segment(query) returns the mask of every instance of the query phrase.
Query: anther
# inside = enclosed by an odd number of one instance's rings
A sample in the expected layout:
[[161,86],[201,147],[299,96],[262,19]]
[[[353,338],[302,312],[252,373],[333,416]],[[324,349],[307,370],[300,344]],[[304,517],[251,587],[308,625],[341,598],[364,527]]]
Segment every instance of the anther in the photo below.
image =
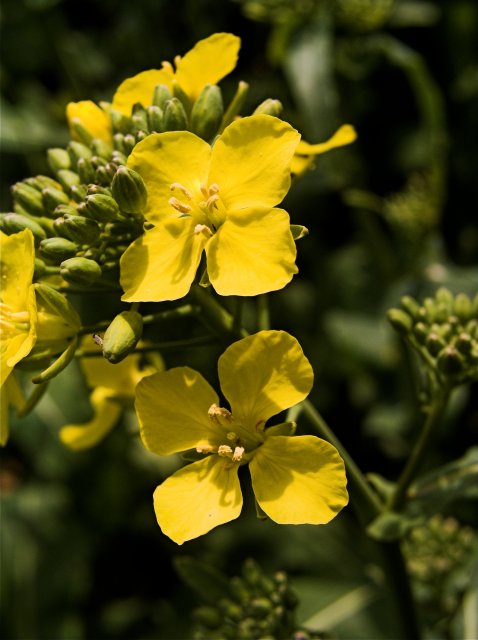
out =
[[217,204],[215,203],[219,200],[219,196],[216,194],[213,195],[208,198],[208,199],[206,203],[206,208],[207,206],[208,210],[212,211],[213,208],[217,208]]
[[220,445],[218,448],[218,455],[222,457],[231,457],[231,454],[233,454],[233,451],[231,447],[227,445]]
[[169,61],[162,61],[161,64],[162,68],[168,72],[172,74],[174,74],[174,70],[173,67]]
[[232,458],[233,461],[237,462],[241,460],[243,456],[245,450],[244,447],[238,447],[240,446],[236,447],[235,446],[234,452]]
[[194,229],[194,233],[197,234],[204,232],[205,235],[209,235],[212,236],[212,232],[210,228],[206,225],[202,224],[197,224]]
[[180,190],[190,201],[192,199],[193,195],[190,190],[188,190],[185,186],[180,183],[176,182],[175,182],[170,185],[170,190],[172,191],[176,190]]
[[216,452],[216,448],[214,446],[210,445],[202,445],[197,447],[196,448],[196,452],[204,454],[207,454]]
[[173,197],[168,200],[169,204],[178,211],[182,213],[186,213],[190,212],[192,208],[188,205],[182,202],[175,197]]

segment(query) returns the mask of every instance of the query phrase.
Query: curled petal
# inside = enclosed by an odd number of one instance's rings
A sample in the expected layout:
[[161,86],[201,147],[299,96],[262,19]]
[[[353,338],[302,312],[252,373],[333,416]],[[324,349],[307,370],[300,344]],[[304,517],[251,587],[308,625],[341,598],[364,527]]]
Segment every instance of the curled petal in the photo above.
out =
[[203,233],[195,233],[195,223],[189,216],[179,218],[172,218],[144,234],[131,244],[120,259],[120,282],[124,292],[122,299],[128,302],[177,300],[187,294],[194,279],[207,238]]
[[73,126],[76,121],[94,138],[100,139],[106,142],[111,142],[112,138],[111,126],[109,117],[107,113],[92,101],[70,102],[67,106],[66,113],[71,132],[71,138],[78,139]]
[[119,86],[114,95],[111,108],[127,116],[131,115],[132,108],[135,103],[141,103],[145,108],[151,105],[155,86],[161,84],[171,87],[172,85],[173,74],[166,69],[154,69],[141,72],[123,81]]
[[141,431],[141,436],[146,447],[155,453],[162,455],[184,451],[202,445],[218,445],[224,435],[208,417],[208,409],[213,404],[219,404],[218,396],[205,379],[197,372],[187,367],[178,367],[146,377],[138,385],[136,391],[136,409]]
[[230,465],[218,456],[210,456],[205,459],[191,464],[176,472],[154,491],[154,507],[158,523],[164,533],[178,544],[199,537],[217,526],[236,519],[242,510],[242,496],[238,476],[238,465]]
[[296,339],[284,331],[261,331],[232,344],[219,359],[218,368],[222,391],[230,403],[233,415],[252,431],[263,428],[266,421],[272,416],[300,402],[306,398],[313,384],[313,370]]
[[325,441],[314,436],[271,436],[257,451],[249,466],[251,474],[254,493],[261,508],[271,519],[280,524],[324,524],[333,519],[348,502],[344,464],[335,447]]
[[231,295],[252,296],[283,288],[298,270],[295,264],[296,248],[291,232],[288,213],[280,209],[260,210],[249,209],[241,211],[229,216],[207,245],[206,249],[209,279],[215,290],[221,295]]

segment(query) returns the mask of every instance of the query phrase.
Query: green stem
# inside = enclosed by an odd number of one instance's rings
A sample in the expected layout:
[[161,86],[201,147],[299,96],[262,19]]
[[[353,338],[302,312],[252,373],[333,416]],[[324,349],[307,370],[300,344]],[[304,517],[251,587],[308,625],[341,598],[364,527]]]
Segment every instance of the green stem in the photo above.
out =
[[257,322],[259,330],[266,330],[270,329],[270,318],[269,303],[267,294],[263,294],[258,296],[257,303],[258,307],[257,314]]
[[[194,338],[179,340],[164,342],[159,342],[146,346],[136,348],[133,353],[146,353],[154,351],[172,351],[182,349],[213,344],[216,341],[210,336],[199,336]],[[78,350],[74,356],[86,358],[93,357],[103,357],[102,351],[93,349],[91,350],[86,349],[84,350]]]
[[239,327],[235,327],[232,315],[217,302],[211,293],[198,285],[193,284],[190,294],[193,299],[201,308],[203,318],[208,326],[217,334],[221,336],[225,336],[232,340],[239,338],[246,337],[248,334],[246,330]]
[[[183,317],[193,316],[198,314],[200,308],[189,304],[172,309],[161,311],[157,313],[143,316],[143,324],[153,324],[162,320],[177,319]],[[80,335],[96,333],[105,329],[107,329],[111,322],[111,320],[107,320],[95,324],[82,327],[80,331]]]
[[451,391],[451,387],[439,385],[436,389],[431,407],[422,430],[415,444],[411,454],[397,484],[397,488],[390,501],[389,509],[394,510],[399,510],[405,502],[407,491],[421,465],[426,454],[429,448],[429,444],[433,437],[437,428],[440,424],[450,397]]

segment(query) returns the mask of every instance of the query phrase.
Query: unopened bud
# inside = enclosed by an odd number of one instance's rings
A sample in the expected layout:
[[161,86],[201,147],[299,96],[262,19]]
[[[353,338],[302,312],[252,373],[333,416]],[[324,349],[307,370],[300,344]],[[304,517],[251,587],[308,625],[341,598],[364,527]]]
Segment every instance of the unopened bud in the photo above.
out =
[[80,142],[72,140],[68,145],[67,149],[72,165],[75,166],[78,161],[82,158],[90,159],[93,154],[90,148]]
[[0,221],[0,229],[8,235],[20,232],[28,228],[33,233],[35,240],[35,244],[38,245],[40,241],[47,237],[43,228],[33,219],[23,215],[15,213],[7,213],[5,214],[1,214]]
[[142,335],[143,325],[143,318],[137,311],[123,311],[114,318],[105,333],[103,340],[103,355],[110,363],[117,363],[123,360],[136,346]]
[[87,196],[84,203],[78,207],[79,212],[94,220],[101,222],[108,222],[114,220],[119,214],[119,208],[115,199],[108,195],[98,194]]
[[387,317],[393,328],[399,333],[404,336],[408,335],[412,329],[413,325],[413,321],[410,315],[404,311],[400,309],[390,309],[387,313]]
[[223,617],[215,607],[209,606],[204,606],[196,608],[193,612],[193,615],[195,622],[200,624],[209,629],[213,630],[218,628],[222,624]]
[[279,100],[270,98],[265,100],[254,110],[253,115],[263,114],[279,117],[283,110],[283,104]]
[[148,128],[150,132],[163,132],[163,112],[161,108],[155,105],[152,105],[147,108],[147,114]]
[[464,368],[464,359],[454,346],[448,346],[440,353],[437,359],[437,365],[440,372],[446,375],[455,375],[461,373]]
[[469,319],[471,315],[472,309],[472,304],[470,299],[467,295],[463,293],[459,293],[455,298],[454,305],[454,312],[460,320],[465,321]]
[[188,126],[188,119],[184,107],[178,98],[173,97],[166,103],[164,111],[164,131],[170,131],[187,130]]
[[413,319],[417,320],[420,316],[420,306],[416,300],[410,296],[403,296],[400,301],[402,306],[410,315]]
[[102,274],[101,268],[96,261],[82,257],[74,257],[63,261],[60,265],[60,274],[68,283],[85,286],[89,286],[98,280]]
[[195,102],[192,109],[190,121],[191,127],[191,131],[206,141],[211,141],[217,133],[223,117],[224,112],[222,96],[220,88],[216,85],[206,85]]
[[173,97],[167,85],[157,85],[154,89],[154,91],[152,100],[152,104],[164,110],[167,101]]
[[441,350],[445,348],[446,344],[444,340],[436,333],[430,333],[427,337],[425,344],[430,354],[435,357],[439,354]]
[[55,180],[48,176],[38,175],[24,180],[22,181],[32,187],[41,192],[46,188],[61,189],[61,185]]
[[50,187],[43,189],[42,194],[42,200],[44,208],[47,213],[51,215],[58,205],[67,205],[70,201],[69,197],[63,190],[55,189]]
[[80,245],[86,244],[87,245],[92,244],[98,237],[101,230],[98,224],[93,220],[80,215],[71,215],[67,213],[54,221],[54,227],[58,234]]
[[428,335],[428,330],[427,325],[422,322],[419,322],[413,326],[413,332],[417,340],[420,344],[425,344],[426,339]]
[[137,133],[140,131],[149,131],[147,114],[145,109],[141,103],[137,103],[133,105],[131,120],[133,127],[133,132]]
[[48,238],[41,241],[39,248],[41,255],[59,265],[62,261],[75,255],[79,248],[75,243],[63,238]]
[[71,187],[75,186],[80,184],[80,179],[77,173],[71,170],[64,169],[57,171],[57,176],[58,180],[63,188],[67,191],[69,191]]
[[111,109],[109,113],[114,133],[126,134],[130,132],[130,127],[131,123],[130,118],[123,114],[115,110]]
[[41,216],[45,214],[42,199],[41,192],[29,185],[22,182],[14,184],[11,189],[13,198],[24,210],[27,214],[35,216]]
[[116,172],[111,185],[112,193],[121,210],[127,213],[136,214],[140,213],[144,210],[147,200],[147,192],[145,183],[140,174],[133,170],[125,166],[120,166]]
[[469,334],[463,332],[459,335],[457,337],[455,341],[455,346],[460,353],[466,356],[472,353],[473,347],[473,340]]
[[77,163],[77,170],[81,183],[87,184],[93,182],[95,178],[95,170],[90,160],[86,158],[80,158]]
[[113,150],[112,146],[107,142],[99,138],[95,138],[92,142],[91,146],[93,154],[101,157],[107,159],[109,159]]
[[85,198],[87,194],[87,186],[83,184],[75,185],[71,187],[69,192],[72,199],[77,203],[82,203]]
[[66,150],[62,148],[50,148],[47,152],[47,160],[50,167],[53,173],[57,174],[61,170],[71,169],[71,161],[70,156]]

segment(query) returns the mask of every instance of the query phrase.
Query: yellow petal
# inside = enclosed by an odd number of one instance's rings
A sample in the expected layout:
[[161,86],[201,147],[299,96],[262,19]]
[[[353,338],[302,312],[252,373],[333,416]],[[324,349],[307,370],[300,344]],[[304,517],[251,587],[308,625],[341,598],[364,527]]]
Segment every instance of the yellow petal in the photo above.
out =
[[220,197],[229,211],[252,207],[273,207],[281,202],[290,187],[290,164],[300,138],[300,134],[287,123],[275,117],[267,115],[253,115],[234,122],[226,128],[214,145],[208,184],[217,183],[220,187]]
[[313,385],[313,370],[296,339],[284,331],[261,331],[232,344],[219,359],[218,365],[219,375],[222,391],[230,403],[234,417],[252,430],[283,410],[291,407],[305,399]]
[[131,354],[118,364],[112,364],[103,358],[85,358],[81,360],[81,366],[86,378],[87,384],[89,388],[104,387],[109,390],[110,395],[114,395],[123,398],[133,398],[136,385],[144,376],[154,372],[150,368],[140,369],[139,364],[141,356],[137,354]]
[[178,183],[193,193],[199,191],[201,185],[206,182],[211,156],[211,149],[208,144],[190,132],[181,131],[158,134],[151,134],[138,144],[128,159],[127,166],[140,174],[145,182],[148,194],[145,216],[152,222],[158,221],[175,212],[168,203],[170,197],[178,195],[178,199],[187,201],[180,192],[172,192],[171,187],[172,183]]
[[164,534],[180,545],[187,541],[205,534],[215,527],[235,519],[239,516],[242,508],[242,496],[237,473],[238,465],[229,466],[220,456],[210,456],[205,459],[191,464],[176,472],[154,491],[154,505],[157,521]]
[[236,66],[240,44],[240,38],[228,33],[216,33],[207,38],[200,41],[178,61],[175,77],[182,89],[191,100],[195,100],[199,95],[206,84],[215,84],[232,71]]
[[23,407],[25,402],[22,390],[15,376],[11,374],[2,386],[0,392],[0,446],[4,446],[8,440],[9,432],[9,407],[11,403],[18,412]]
[[335,447],[323,440],[313,436],[271,436],[257,451],[249,466],[251,474],[254,493],[259,505],[270,518],[280,524],[323,524],[332,520],[348,502],[344,464]]
[[155,453],[163,455],[184,451],[202,445],[223,445],[224,433],[208,416],[208,410],[211,405],[219,403],[218,396],[205,379],[197,372],[187,367],[178,367],[146,377],[136,387],[136,410],[140,426],[141,436],[146,447]]
[[29,290],[33,277],[35,254],[33,233],[28,229],[8,236],[0,231],[0,247],[1,301],[13,309],[21,311],[26,310]]
[[111,399],[111,394],[110,390],[104,387],[97,387],[90,396],[90,400],[94,411],[94,417],[89,421],[82,424],[70,424],[63,427],[59,433],[60,440],[69,448],[75,450],[81,450],[89,448],[95,445],[101,440],[113,429],[122,413],[122,408],[118,403]]
[[183,297],[187,294],[194,279],[207,238],[203,233],[194,233],[195,223],[189,216],[167,220],[158,227],[146,232],[127,249],[120,261],[120,282],[124,292],[122,299],[127,302],[176,300]]
[[298,270],[295,264],[296,248],[290,229],[290,220],[286,211],[279,209],[266,210],[245,209],[230,216],[208,243],[206,247],[209,280],[219,295],[231,295],[252,296],[283,288]]
[[355,141],[357,137],[355,129],[350,125],[343,125],[326,141],[322,143],[310,144],[303,140],[300,141],[298,147],[297,145],[296,153],[300,155],[318,155],[326,152],[332,149],[349,144]]
[[172,84],[173,74],[166,69],[154,69],[141,72],[132,77],[128,78],[121,83],[113,96],[112,105],[112,109],[130,117],[132,108],[135,103],[141,103],[145,108],[151,105],[155,86],[159,84],[163,84],[171,88]]
[[71,136],[74,140],[78,138],[72,126],[74,122],[78,122],[94,138],[98,138],[107,142],[111,142],[112,138],[111,123],[107,113],[92,101],[88,101],[72,102],[67,105],[66,112],[68,122],[70,127]]

